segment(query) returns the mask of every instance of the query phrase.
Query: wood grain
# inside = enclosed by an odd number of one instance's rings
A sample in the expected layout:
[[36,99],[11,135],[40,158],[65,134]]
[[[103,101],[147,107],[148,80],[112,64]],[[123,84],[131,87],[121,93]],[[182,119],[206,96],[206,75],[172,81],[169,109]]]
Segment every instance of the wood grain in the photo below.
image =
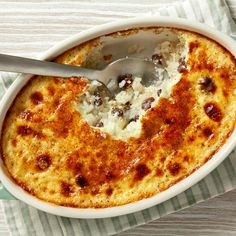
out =
[[[97,25],[115,20],[132,16],[131,12],[135,15],[145,15],[147,11],[140,0],[130,0],[125,12],[119,6],[120,3],[128,1],[126,0],[119,0],[108,7],[109,0],[82,0],[78,1],[72,0],[9,0],[6,1],[0,0],[0,52],[16,55],[34,57],[62,40],[74,34],[91,27]],[[211,235],[217,236],[226,235],[236,235],[236,190],[218,197],[184,210],[162,218],[153,222],[119,234],[121,236],[135,235],[139,236],[148,235]],[[2,208],[0,205],[0,236],[10,236]],[[146,0],[144,4],[152,4],[153,10],[167,3],[175,2],[179,0]],[[236,0],[227,0],[232,16],[236,19]],[[93,19],[87,16],[93,14]]]
[[141,226],[135,228],[119,234],[119,236],[129,236],[133,235],[138,236],[149,235],[147,236],[156,235],[182,235],[187,236],[191,235],[198,236],[215,236],[232,235],[236,235],[236,190],[215,198],[196,205],[187,209],[164,217],[145,225]]

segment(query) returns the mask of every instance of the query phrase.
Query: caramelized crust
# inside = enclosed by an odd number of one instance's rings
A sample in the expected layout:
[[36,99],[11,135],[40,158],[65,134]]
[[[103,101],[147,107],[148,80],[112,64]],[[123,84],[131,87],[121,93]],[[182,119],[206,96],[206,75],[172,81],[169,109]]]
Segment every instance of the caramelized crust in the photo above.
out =
[[[166,189],[187,176],[200,167],[221,147],[235,127],[236,105],[235,59],[228,51],[213,41],[195,33],[173,29],[178,35],[186,40],[189,50],[187,65],[181,65],[181,79],[174,87],[170,98],[161,98],[156,106],[148,110],[142,121],[142,132],[139,138],[131,138],[127,141],[115,140],[105,133],[101,133],[99,129],[90,127],[81,117],[75,107],[78,97],[87,87],[87,80],[74,78],[67,79],[36,76],[21,90],[8,112],[4,124],[1,141],[2,157],[7,168],[14,181],[24,189],[33,195],[45,201],[59,205],[83,208],[91,207],[100,208],[122,205],[152,196]],[[98,39],[74,48],[70,50],[56,59],[59,63],[83,64],[86,55],[99,43]],[[113,37],[122,37],[115,33]],[[162,30],[160,29],[145,29],[149,30]],[[129,35],[127,30],[124,35]]]

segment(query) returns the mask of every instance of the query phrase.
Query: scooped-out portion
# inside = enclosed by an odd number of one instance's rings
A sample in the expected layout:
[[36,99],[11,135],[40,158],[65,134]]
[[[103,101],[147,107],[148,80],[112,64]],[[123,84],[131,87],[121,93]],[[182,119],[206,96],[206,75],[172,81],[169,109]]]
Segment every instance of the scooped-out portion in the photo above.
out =
[[147,85],[143,82],[142,78],[129,74],[120,75],[113,83],[117,83],[119,91],[112,100],[102,92],[102,84],[96,81],[92,81],[85,92],[78,97],[78,102],[76,103],[76,107],[82,116],[83,119],[91,126],[99,129],[103,132],[110,134],[113,138],[118,139],[126,140],[132,137],[139,137],[141,133],[142,125],[141,121],[143,116],[153,107],[157,104],[160,97],[169,97],[173,86],[179,81],[181,73],[188,69],[185,63],[186,53],[187,52],[185,43],[182,41],[175,42],[165,41],[157,44],[151,58],[149,58],[156,66],[156,74],[158,79]]

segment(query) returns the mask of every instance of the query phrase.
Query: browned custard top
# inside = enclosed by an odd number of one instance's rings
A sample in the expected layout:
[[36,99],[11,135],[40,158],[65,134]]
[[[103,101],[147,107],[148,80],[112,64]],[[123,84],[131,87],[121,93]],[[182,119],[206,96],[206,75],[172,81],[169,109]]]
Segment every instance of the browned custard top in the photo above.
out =
[[[80,113],[75,109],[78,96],[87,88],[87,80],[74,78],[67,79],[47,77],[35,77],[21,90],[7,114],[4,124],[1,141],[2,157],[7,168],[14,181],[24,189],[33,195],[45,201],[65,206],[80,207],[107,207],[120,205],[135,201],[152,196],[166,189],[187,176],[200,167],[221,147],[235,127],[236,99],[235,60],[229,52],[213,41],[197,34],[178,30],[172,30],[185,39],[189,50],[187,60],[187,65],[180,61],[179,68],[181,79],[173,88],[170,98],[161,98],[156,106],[148,110],[142,121],[142,131],[139,138],[131,138],[127,141],[117,140],[95,128],[89,126],[81,117]],[[59,57],[57,61],[61,63],[81,64],[85,55],[100,40],[98,39],[72,49]]]

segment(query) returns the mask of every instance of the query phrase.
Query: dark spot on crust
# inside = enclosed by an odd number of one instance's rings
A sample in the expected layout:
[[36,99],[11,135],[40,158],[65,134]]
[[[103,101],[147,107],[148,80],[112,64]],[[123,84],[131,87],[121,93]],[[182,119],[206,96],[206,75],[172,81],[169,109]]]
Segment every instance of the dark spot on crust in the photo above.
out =
[[215,68],[213,64],[208,62],[206,65],[206,68],[210,71],[211,71]]
[[54,77],[51,79],[53,80],[55,84],[57,84],[61,83],[62,80],[60,78]]
[[181,165],[178,163],[172,163],[174,164],[170,163],[168,165],[168,169],[170,173],[174,176],[178,174],[181,168]]
[[30,126],[22,125],[20,126],[18,126],[17,129],[17,133],[22,136],[26,136],[31,135],[31,134],[40,139],[46,138],[45,137],[45,135],[40,132],[34,131]]
[[17,143],[17,140],[15,139],[13,139],[12,142],[13,147],[16,147]]
[[123,115],[123,110],[119,108],[112,108],[112,112],[111,110],[112,115],[113,115],[117,117],[122,117]]
[[150,108],[151,108],[151,103],[155,101],[156,100],[152,97],[145,99],[142,104],[142,109],[146,111],[147,110]]
[[156,176],[163,176],[163,174],[164,174],[162,169],[158,168],[156,170]]
[[211,78],[207,77],[203,78],[201,78],[199,79],[199,83],[201,87],[201,90],[207,92],[207,93],[210,92],[214,93],[216,90],[216,86],[214,82]]
[[157,53],[152,55],[152,59],[153,63],[161,65],[165,64],[164,63],[164,59],[162,55]]
[[55,92],[55,90],[52,86],[48,86],[47,90],[48,88],[48,92],[50,96],[54,96]]
[[104,55],[103,58],[105,61],[110,61],[112,58],[112,54],[107,54],[109,55]]
[[226,97],[228,97],[229,93],[227,90],[228,89],[223,89],[223,95]]
[[189,136],[188,139],[189,142],[193,142],[195,139],[195,137],[193,136]]
[[135,180],[139,181],[137,180],[142,180],[144,177],[150,173],[150,169],[145,165],[147,164],[138,164],[135,170],[136,170],[135,179]]
[[42,103],[43,99],[43,97],[42,93],[38,92],[34,92],[30,97],[33,104],[38,105],[41,103]]
[[204,136],[208,138],[209,139],[213,138],[214,137],[214,133],[211,128],[207,127],[203,129],[203,132]]
[[99,128],[104,127],[104,123],[101,121],[99,122],[94,126]]
[[119,75],[117,80],[119,87],[119,88],[123,89],[127,89],[127,88],[131,87],[131,86],[133,82],[133,75],[131,74],[125,74],[123,75]]
[[94,105],[99,106],[101,106],[103,104],[103,100],[99,92],[95,92],[94,95]]
[[179,73],[184,73],[188,71],[187,69],[187,65],[185,59],[185,57],[183,57],[179,59],[179,64],[178,69],[177,69]]
[[106,179],[109,180],[115,179],[115,175],[110,171],[107,171],[105,174]]
[[111,196],[113,192],[113,189],[112,188],[108,188],[106,191],[106,194],[109,196]]
[[189,156],[185,155],[187,156],[184,156],[184,160],[185,162],[189,162]]
[[26,120],[31,121],[33,117],[33,113],[28,110],[22,110],[24,111],[20,112],[20,117]]
[[222,120],[223,116],[221,110],[217,104],[213,102],[208,102],[210,103],[205,104],[204,109],[205,112],[209,118],[216,122],[220,122]]
[[189,53],[192,53],[194,49],[198,48],[200,44],[200,43],[196,41],[194,42],[190,42],[189,47]]
[[32,128],[28,126],[20,125],[22,126],[18,126],[17,129],[17,133],[22,136],[26,136],[32,134],[33,132]]
[[77,185],[78,185],[82,188],[86,188],[84,187],[88,186],[88,183],[85,177],[81,175],[79,175],[75,178],[77,179],[75,180]]
[[68,197],[72,195],[74,191],[73,188],[74,187],[70,184],[63,182],[61,184],[61,193],[66,197]]
[[166,118],[164,122],[166,122],[164,123],[170,125],[175,123],[175,118]]
[[39,155],[36,159],[36,165],[37,169],[42,170],[46,170],[51,164],[51,157],[47,154],[41,154],[43,155]]

